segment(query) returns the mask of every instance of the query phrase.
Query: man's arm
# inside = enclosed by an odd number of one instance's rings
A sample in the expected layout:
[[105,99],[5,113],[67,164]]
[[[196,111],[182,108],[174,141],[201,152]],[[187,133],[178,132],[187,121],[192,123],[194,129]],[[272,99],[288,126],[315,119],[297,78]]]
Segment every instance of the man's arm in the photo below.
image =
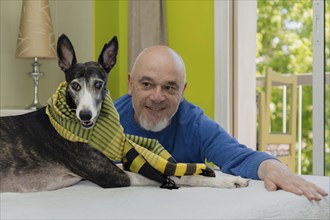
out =
[[258,170],[259,179],[264,180],[265,188],[270,191],[274,191],[278,189],[282,189],[289,192],[299,195],[303,195],[310,200],[321,200],[323,195],[327,197],[328,193],[318,186],[312,183],[293,173],[289,170],[287,166],[276,160],[270,159],[271,160],[266,160],[261,163]]

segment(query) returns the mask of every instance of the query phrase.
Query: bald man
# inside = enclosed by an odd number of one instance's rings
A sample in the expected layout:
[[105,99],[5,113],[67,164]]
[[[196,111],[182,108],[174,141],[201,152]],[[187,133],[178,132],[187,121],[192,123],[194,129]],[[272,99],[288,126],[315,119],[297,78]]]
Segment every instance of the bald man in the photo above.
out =
[[202,163],[206,160],[215,164],[220,168],[222,172],[247,178],[264,180],[265,186],[270,191],[281,189],[300,195],[304,195],[311,200],[319,200],[328,193],[316,185],[292,173],[286,166],[270,155],[262,152],[255,151],[239,143],[236,139],[232,137],[218,124],[206,116],[200,108],[187,101],[184,97],[184,93],[187,84],[185,66],[181,57],[173,50],[165,46],[153,46],[142,51],[137,58],[128,77],[129,85],[128,93],[114,102],[119,113],[121,123],[124,128],[125,133],[156,139],[167,149],[178,162],[193,163]]

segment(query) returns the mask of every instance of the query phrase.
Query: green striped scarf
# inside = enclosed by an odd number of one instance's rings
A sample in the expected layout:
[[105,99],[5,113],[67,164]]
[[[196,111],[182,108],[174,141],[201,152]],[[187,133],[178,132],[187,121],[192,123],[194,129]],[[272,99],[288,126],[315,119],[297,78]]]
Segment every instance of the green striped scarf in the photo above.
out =
[[214,171],[202,163],[177,163],[161,144],[156,140],[132,135],[124,134],[124,130],[120,123],[119,115],[114,105],[109,92],[105,96],[99,116],[94,127],[90,129],[86,129],[81,126],[79,121],[66,102],[66,94],[67,82],[62,82],[56,92],[47,102],[46,111],[51,123],[58,133],[64,138],[73,142],[81,142],[86,143],[106,156],[113,161],[119,161],[123,163],[125,169],[137,173],[139,173],[149,178],[164,184],[168,184],[168,180],[167,176],[172,176],[195,175],[199,174],[209,176],[214,176]]

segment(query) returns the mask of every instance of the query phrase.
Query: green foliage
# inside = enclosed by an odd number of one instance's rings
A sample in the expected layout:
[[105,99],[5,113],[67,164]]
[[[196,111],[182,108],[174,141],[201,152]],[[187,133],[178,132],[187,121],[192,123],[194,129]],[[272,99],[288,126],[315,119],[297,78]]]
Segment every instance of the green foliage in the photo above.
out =
[[[330,176],[330,85],[326,85],[325,104],[326,108],[325,110],[326,114],[325,121],[325,130],[326,156],[325,154],[326,160],[326,168],[325,166],[327,176]],[[325,47],[326,61],[325,60],[326,67],[326,72],[330,74],[330,0],[326,0],[326,9],[325,20],[326,20],[325,25],[326,49]]]
[[[288,73],[293,74],[312,73],[313,52],[312,49],[312,37],[313,19],[312,0],[299,0],[294,1],[282,0],[258,0],[257,40],[257,52],[256,56],[257,70],[257,75],[264,75],[269,67],[275,71],[284,74]],[[312,103],[312,90],[311,86],[303,86],[302,107],[302,174],[312,174],[312,112],[313,108]],[[329,144],[330,140],[330,89],[328,84],[326,91],[326,150],[327,154],[326,165],[326,174],[330,176],[330,148]],[[282,124],[278,118],[280,117],[281,101],[275,101],[283,99],[281,93],[277,92],[273,100],[272,125],[272,130],[281,131]],[[330,37],[329,24],[327,24],[326,33],[326,70],[330,72]],[[329,20],[329,4],[330,0],[326,1],[327,20]]]

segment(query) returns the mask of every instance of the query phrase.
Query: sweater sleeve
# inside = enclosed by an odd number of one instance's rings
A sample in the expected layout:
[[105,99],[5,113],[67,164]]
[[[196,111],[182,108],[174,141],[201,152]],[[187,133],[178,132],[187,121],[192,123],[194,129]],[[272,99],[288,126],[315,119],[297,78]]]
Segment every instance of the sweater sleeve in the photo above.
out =
[[259,179],[258,174],[258,168],[262,161],[269,159],[276,159],[267,153],[256,151],[244,145],[239,143],[236,139],[231,136],[218,124],[212,120],[207,117],[206,115],[202,115],[200,119],[199,126],[199,133],[201,142],[202,150],[206,159],[211,162],[219,166],[222,172],[247,178]]

